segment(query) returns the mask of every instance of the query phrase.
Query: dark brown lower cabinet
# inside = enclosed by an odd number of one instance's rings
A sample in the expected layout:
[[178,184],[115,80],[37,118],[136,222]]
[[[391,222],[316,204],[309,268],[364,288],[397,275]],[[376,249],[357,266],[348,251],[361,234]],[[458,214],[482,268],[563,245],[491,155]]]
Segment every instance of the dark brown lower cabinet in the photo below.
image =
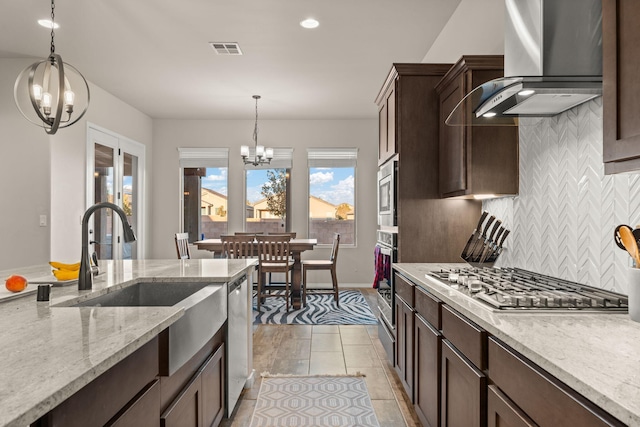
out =
[[535,425],[542,427],[616,427],[625,426],[621,422],[551,375],[494,337],[489,337],[489,376],[491,380],[510,401],[535,422]]
[[[158,391],[154,386],[159,372],[158,353],[158,341],[156,337],[98,377],[35,422],[31,426],[46,427],[73,427],[100,426],[115,422],[119,416],[123,416],[123,408],[129,408],[136,413],[140,408],[137,404],[148,406],[149,410],[153,411],[156,406],[154,402],[149,405],[149,400]],[[155,420],[155,424],[150,423],[145,425],[158,425],[159,409],[159,397],[157,403],[157,413],[150,412],[149,416]],[[144,424],[128,424],[126,416],[116,425],[123,426],[132,426]],[[146,396],[145,392],[151,393]]]
[[216,426],[220,424],[225,412],[225,359],[224,361],[225,348],[222,344],[204,365],[201,371],[203,410],[203,423],[205,427]]
[[193,426],[215,427],[220,424],[225,412],[225,362],[224,329],[221,329],[203,348],[171,376],[159,376],[159,338],[155,338],[98,377],[31,425],[37,427],[107,426],[114,427]]
[[505,395],[495,386],[492,385],[488,387],[487,407],[488,417],[488,427],[537,427],[537,425]]
[[479,370],[454,347],[447,339],[442,339],[442,353],[441,402],[441,427],[485,427],[487,419],[486,412],[486,402],[487,376]]
[[396,370],[400,378],[402,384],[411,402],[413,402],[413,363],[414,352],[413,348],[414,318],[414,312],[412,308],[396,294],[395,310],[396,322]]
[[438,427],[440,423],[440,380],[442,335],[420,315],[416,313],[415,317],[414,336],[414,406],[417,416],[424,427]]
[[160,417],[160,427],[208,427],[219,424],[224,412],[224,345],[221,345],[207,360],[195,374],[187,385]]
[[201,378],[198,373],[191,381],[178,397],[172,403],[166,411],[161,415],[160,419],[162,427],[203,427],[202,414],[202,401]]
[[158,415],[160,412],[160,385],[159,380],[153,380],[143,391],[118,415],[107,424],[108,427],[159,426]]

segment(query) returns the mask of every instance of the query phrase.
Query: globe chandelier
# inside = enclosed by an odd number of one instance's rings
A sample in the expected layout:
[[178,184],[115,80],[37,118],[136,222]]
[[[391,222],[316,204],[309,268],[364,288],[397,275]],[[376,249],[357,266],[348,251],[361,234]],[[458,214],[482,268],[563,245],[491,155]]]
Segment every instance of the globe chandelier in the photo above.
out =
[[255,104],[256,116],[253,137],[254,145],[255,145],[253,158],[250,157],[250,153],[249,146],[245,145],[241,145],[241,155],[245,164],[252,164],[254,167],[262,164],[269,164],[273,158],[274,152],[272,148],[266,148],[262,145],[258,145],[258,100],[262,97],[259,95],[254,95],[252,96],[255,100]]
[[33,124],[43,127],[47,134],[55,134],[59,128],[65,128],[75,123],[82,118],[88,107],[90,98],[89,87],[85,78],[80,72],[68,63],[64,63],[60,55],[55,52],[54,34],[55,2],[51,0],[51,35],[50,54],[46,59],[39,61],[24,69],[17,78],[14,87],[14,99],[19,110],[24,117]]

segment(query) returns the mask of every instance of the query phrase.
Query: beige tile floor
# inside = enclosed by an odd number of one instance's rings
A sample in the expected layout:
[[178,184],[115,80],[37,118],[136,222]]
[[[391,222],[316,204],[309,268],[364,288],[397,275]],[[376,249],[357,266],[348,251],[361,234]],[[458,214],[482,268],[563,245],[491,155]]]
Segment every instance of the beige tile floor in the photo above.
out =
[[[348,374],[363,373],[374,408],[381,427],[416,427],[420,424],[393,368],[386,359],[386,355],[377,335],[377,326],[347,325],[323,326],[313,325],[260,325],[254,331],[254,368],[256,372],[256,381],[253,387],[244,391],[232,417],[221,424],[225,427],[249,427],[261,382],[259,373],[308,375],[321,374]],[[375,290],[364,290],[364,294],[371,306],[374,306]]]

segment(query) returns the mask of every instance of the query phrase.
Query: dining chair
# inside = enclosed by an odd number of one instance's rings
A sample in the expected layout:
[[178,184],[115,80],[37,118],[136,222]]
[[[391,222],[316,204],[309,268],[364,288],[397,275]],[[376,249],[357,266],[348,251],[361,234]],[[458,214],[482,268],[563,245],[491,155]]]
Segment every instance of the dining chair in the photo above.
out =
[[258,234],[264,234],[264,232],[260,231],[258,232],[234,232],[234,235],[238,236],[245,235],[254,236]]
[[[278,235],[290,236],[291,239],[296,239],[297,233],[297,232],[293,231],[295,232],[268,232],[267,234],[271,236]],[[272,278],[272,274],[270,273],[268,277],[268,285],[272,288],[279,286],[284,285],[284,281],[274,281]],[[291,262],[294,262],[293,258],[292,258]]]
[[189,233],[175,233],[175,241],[178,259],[190,259],[191,257],[189,247],[189,241],[188,243]]
[[254,234],[241,235],[235,234],[237,235],[221,235],[220,237],[222,244],[222,258],[236,259],[247,258],[255,257],[254,248]]
[[[258,275],[257,298],[257,309],[260,311],[261,302],[263,298],[272,297],[284,297],[286,301],[286,310],[289,311],[290,301],[290,291],[291,273],[294,263],[290,255],[289,243],[291,238],[287,235],[256,235],[256,239],[258,248]],[[285,273],[284,294],[267,292],[267,287],[265,282],[267,273]]]
[[[329,260],[305,260],[301,261],[303,279],[302,284],[302,302],[305,307],[307,303],[307,293],[310,292],[313,294],[333,294],[337,306],[339,307],[339,293],[336,269],[337,260],[340,240],[340,233],[334,233],[333,244]],[[332,289],[322,288],[309,288],[307,280],[307,270],[329,270],[331,275],[332,285]]]

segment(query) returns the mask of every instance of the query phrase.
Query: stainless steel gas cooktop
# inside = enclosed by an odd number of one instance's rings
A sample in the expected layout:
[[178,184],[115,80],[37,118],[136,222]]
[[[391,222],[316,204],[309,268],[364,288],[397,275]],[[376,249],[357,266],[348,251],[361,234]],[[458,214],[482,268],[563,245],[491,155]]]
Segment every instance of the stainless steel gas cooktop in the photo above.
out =
[[615,311],[624,312],[628,311],[628,297],[622,294],[582,284],[540,274],[516,268],[459,268],[455,269],[445,269],[428,273],[428,275],[457,290],[498,310],[522,311],[537,310],[598,312],[606,312]]

